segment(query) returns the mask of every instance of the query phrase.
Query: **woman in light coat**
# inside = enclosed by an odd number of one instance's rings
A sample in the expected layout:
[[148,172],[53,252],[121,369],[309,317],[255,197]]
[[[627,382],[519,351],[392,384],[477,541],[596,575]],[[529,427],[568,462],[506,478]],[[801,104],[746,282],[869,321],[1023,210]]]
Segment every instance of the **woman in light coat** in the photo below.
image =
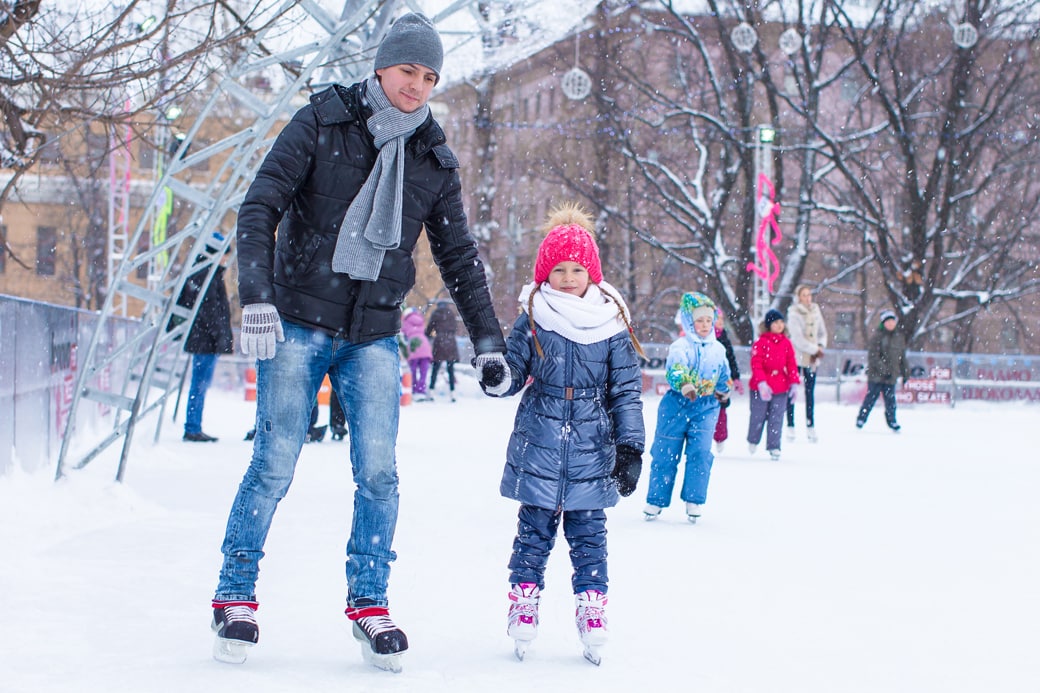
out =
[[[804,388],[807,434],[809,441],[815,443],[817,439],[814,423],[814,391],[817,367],[824,354],[828,335],[819,306],[813,302],[812,289],[806,285],[799,285],[795,293],[797,300],[789,307],[787,315],[787,327],[790,339],[795,349],[797,364]],[[787,421],[787,439],[794,440],[795,423],[794,402],[792,397],[788,404],[786,415]]]

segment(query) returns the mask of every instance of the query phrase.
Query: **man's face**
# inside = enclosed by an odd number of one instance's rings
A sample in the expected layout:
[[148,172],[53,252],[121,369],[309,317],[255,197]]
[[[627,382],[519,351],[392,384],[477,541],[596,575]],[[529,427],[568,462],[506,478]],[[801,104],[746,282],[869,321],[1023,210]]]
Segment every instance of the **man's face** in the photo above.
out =
[[891,332],[895,329],[897,322],[895,318],[889,318],[883,321],[883,325],[885,329]]
[[383,90],[394,107],[405,113],[412,113],[426,104],[438,79],[437,74],[432,70],[424,66],[413,64],[399,64],[376,70],[376,74],[379,78]]

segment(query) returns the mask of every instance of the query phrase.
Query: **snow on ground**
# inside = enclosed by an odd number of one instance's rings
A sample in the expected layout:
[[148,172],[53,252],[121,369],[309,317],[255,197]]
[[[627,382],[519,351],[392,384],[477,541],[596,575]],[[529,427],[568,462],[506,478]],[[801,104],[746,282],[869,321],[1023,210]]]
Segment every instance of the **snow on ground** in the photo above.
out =
[[[114,484],[115,452],[54,485],[51,471],[0,477],[0,690],[7,692],[245,690],[251,693],[297,691],[637,691],[677,687],[707,693],[1040,690],[1040,668],[1035,657],[1040,606],[1040,502],[1040,465],[1026,440],[1038,420],[1035,406],[968,404],[900,409],[903,434],[890,434],[878,408],[863,431],[853,428],[854,408],[830,403],[818,405],[819,444],[786,441],[779,463],[746,451],[747,400],[733,404],[729,446],[716,462],[704,516],[696,526],[688,524],[677,502],[654,524],[641,519],[649,459],[638,491],[609,512],[611,642],[598,669],[582,659],[575,629],[565,540],[561,537],[549,564],[540,635],[523,663],[515,661],[504,631],[509,557],[517,505],[497,495],[504,449],[518,400],[484,399],[471,379],[464,379],[460,399],[404,407],[398,451],[402,501],[390,591],[392,613],[412,643],[400,675],[365,666],[343,616],[343,559],[352,495],[346,443],[326,441],[304,447],[293,488],[276,515],[259,584],[261,643],[241,667],[212,661],[209,600],[215,586],[226,514],[252,449],[243,439],[255,409],[235,392],[211,391],[204,428],[221,439],[215,444],[182,443],[179,424],[165,423],[159,444],[152,444],[154,424],[139,429],[124,484]],[[646,398],[647,435],[652,435],[658,397]]]

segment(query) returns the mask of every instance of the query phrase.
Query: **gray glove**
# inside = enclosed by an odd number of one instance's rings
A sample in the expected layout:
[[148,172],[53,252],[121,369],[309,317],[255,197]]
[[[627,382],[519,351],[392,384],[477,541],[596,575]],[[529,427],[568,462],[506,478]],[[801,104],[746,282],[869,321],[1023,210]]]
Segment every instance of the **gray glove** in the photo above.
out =
[[244,306],[242,314],[241,341],[243,352],[260,360],[264,360],[275,357],[276,343],[284,341],[284,334],[280,318],[276,307],[268,302]]
[[492,352],[479,355],[474,359],[474,367],[478,371],[479,383],[484,392],[491,396],[500,396],[506,393],[511,387],[511,373],[503,354],[499,352]]

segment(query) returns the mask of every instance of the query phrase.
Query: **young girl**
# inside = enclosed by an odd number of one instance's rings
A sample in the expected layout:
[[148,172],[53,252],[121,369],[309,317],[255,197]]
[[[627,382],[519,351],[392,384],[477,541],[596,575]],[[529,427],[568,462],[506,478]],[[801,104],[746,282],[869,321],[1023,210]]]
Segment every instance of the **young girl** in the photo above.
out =
[[666,362],[666,377],[671,387],[660,402],[651,454],[652,460],[647,499],[644,515],[646,520],[656,520],[663,508],[670,505],[679,462],[685,444],[686,462],[680,496],[685,501],[688,521],[696,523],[705,502],[712,463],[711,444],[720,410],[720,403],[729,399],[730,368],[724,347],[716,338],[715,327],[716,305],[703,293],[685,293],[681,299],[680,316],[684,334],[670,346]]
[[640,346],[634,335],[626,305],[617,290],[604,281],[590,216],[576,205],[566,205],[551,212],[534,267],[534,282],[525,286],[519,296],[522,310],[507,340],[508,388],[501,396],[514,395],[531,379],[517,410],[500,489],[503,496],[520,501],[518,529],[509,563],[511,588],[507,633],[515,641],[515,655],[521,659],[537,632],[539,595],[544,588],[544,570],[560,524],[571,549],[577,626],[587,660],[600,663],[599,647],[607,640],[607,582],[606,509],[634,491],[639,477],[644,440],[641,394]]
[[751,411],[747,438],[750,452],[754,454],[761,439],[764,426],[767,430],[767,449],[772,460],[780,459],[781,437],[784,416],[789,399],[793,396],[793,386],[800,382],[794,348],[789,338],[784,334],[785,326],[783,316],[778,310],[770,309],[765,316],[762,333],[752,346],[750,361],[751,375],[749,386]]

